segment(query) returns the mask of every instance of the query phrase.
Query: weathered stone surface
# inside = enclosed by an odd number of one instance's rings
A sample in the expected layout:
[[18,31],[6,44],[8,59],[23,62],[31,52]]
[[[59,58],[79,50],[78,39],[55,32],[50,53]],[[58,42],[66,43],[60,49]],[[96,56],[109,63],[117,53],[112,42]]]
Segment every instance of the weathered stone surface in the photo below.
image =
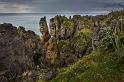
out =
[[3,76],[0,76],[0,82],[9,82],[7,78]]
[[[44,16],[42,19],[41,17],[40,23],[40,27],[42,35],[41,36],[41,42],[43,47],[42,52],[43,55],[44,53],[44,58],[46,59],[46,63],[47,62],[50,64],[54,64],[55,62],[56,57],[58,56],[56,54],[55,43],[56,42],[53,36],[52,38],[51,35],[56,36],[55,35],[55,31],[54,33],[53,30],[54,32],[56,27],[52,26],[55,24],[50,25],[52,29],[51,28],[52,33],[50,36],[48,29],[48,27],[46,22],[46,18]],[[52,23],[54,19],[52,19],[51,21]]]
[[72,19],[68,19],[67,17],[63,16],[55,16],[54,18],[50,19],[50,32],[51,36],[58,38],[56,39],[61,39],[71,37],[74,30],[74,23]]
[[[58,47],[59,43],[58,42],[62,40],[65,40],[70,39],[71,42],[71,37],[72,39],[75,33],[76,32],[82,29],[87,27],[89,25],[85,24],[84,25],[84,21],[80,19],[84,19],[84,17],[83,17],[79,15],[75,15],[75,17],[74,15],[72,19],[71,17],[68,18],[64,16],[55,16],[55,17],[50,19],[50,23],[49,25],[50,31],[48,31],[48,27],[46,22],[46,18],[45,17],[41,18],[40,22],[41,34],[42,32],[41,38],[41,42],[43,47],[42,52],[43,55],[44,53],[44,58],[45,58],[47,63],[52,64],[54,66],[53,64],[56,64],[56,59],[59,58],[60,58],[61,61],[59,62],[63,62],[61,64],[64,62],[66,64],[68,64],[68,62],[73,62],[74,58],[79,55],[79,53],[71,53],[68,51],[70,53],[67,53],[72,55],[68,57],[66,57],[67,51],[68,49],[75,48],[70,46],[69,46],[63,49],[62,47]],[[85,49],[81,51],[80,50],[80,55],[85,54],[84,52],[86,51]],[[90,20],[90,17],[86,16],[85,19]],[[69,44],[65,44],[65,46],[67,45]],[[64,57],[66,58],[61,58]]]
[[46,44],[44,43],[48,41],[51,36],[50,35],[48,30],[48,26],[46,21],[46,17],[42,17],[44,18],[41,18],[39,23],[41,34],[42,32],[41,41],[42,45]]
[[[32,70],[36,67],[34,67],[34,62],[33,57],[34,55],[40,52],[41,51],[39,51],[41,47],[38,46],[40,46],[39,43],[40,45],[38,38],[36,38],[37,36],[34,32],[30,31],[25,31],[23,27],[15,28],[17,27],[12,26],[12,24],[4,23],[6,24],[0,24],[0,71],[2,76],[4,76],[11,81],[18,80],[16,79],[20,77],[18,76],[22,76],[23,73],[27,71]],[[20,80],[16,81],[16,82],[20,82],[18,81]],[[36,53],[33,52],[35,51]],[[23,82],[23,79],[22,80]]]
[[47,80],[47,81],[52,79],[56,76],[56,72],[54,71],[50,71],[46,73],[45,73],[42,78],[43,80]]
[[55,60],[57,56],[56,52],[56,48],[55,45],[56,47],[56,42],[54,38],[53,37],[49,39],[47,49],[47,53],[46,57],[51,63],[52,64],[56,63],[55,62]]
[[50,28],[50,35],[55,37],[56,35],[56,23],[54,18],[50,19],[50,26],[49,24]]

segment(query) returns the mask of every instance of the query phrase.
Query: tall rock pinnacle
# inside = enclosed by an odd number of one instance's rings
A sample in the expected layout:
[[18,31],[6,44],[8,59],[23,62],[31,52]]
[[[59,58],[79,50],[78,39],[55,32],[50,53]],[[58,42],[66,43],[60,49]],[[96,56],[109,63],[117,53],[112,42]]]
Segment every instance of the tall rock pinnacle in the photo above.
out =
[[42,52],[43,55],[44,53],[44,56],[47,62],[53,64],[54,64],[56,58],[56,54],[54,53],[56,53],[55,48],[55,41],[53,39],[55,38],[52,38],[48,30],[48,26],[46,21],[46,17],[44,17],[40,19],[40,23],[39,23],[41,34],[42,32],[41,39],[41,43],[43,47]]
[[42,45],[43,44],[49,40],[51,36],[50,35],[48,30],[48,26],[46,21],[46,17],[42,17],[44,18],[41,18],[39,23],[40,29],[41,34],[42,32],[41,40]]

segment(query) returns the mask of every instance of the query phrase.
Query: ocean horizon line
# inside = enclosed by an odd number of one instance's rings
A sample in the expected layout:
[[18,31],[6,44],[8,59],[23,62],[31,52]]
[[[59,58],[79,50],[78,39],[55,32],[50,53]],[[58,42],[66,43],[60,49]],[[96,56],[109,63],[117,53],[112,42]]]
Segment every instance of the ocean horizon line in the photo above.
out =
[[109,12],[59,12],[55,13],[53,12],[49,13],[48,11],[48,13],[46,12],[44,13],[0,13],[0,15],[5,15],[10,14],[8,15],[13,14],[107,14]]

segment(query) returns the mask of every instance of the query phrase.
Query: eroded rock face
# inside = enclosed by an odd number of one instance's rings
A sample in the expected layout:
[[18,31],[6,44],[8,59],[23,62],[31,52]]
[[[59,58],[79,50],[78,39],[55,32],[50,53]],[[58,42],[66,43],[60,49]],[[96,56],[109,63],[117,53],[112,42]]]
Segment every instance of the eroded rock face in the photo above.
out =
[[74,23],[72,19],[70,18],[69,20],[67,17],[63,16],[55,16],[54,18],[50,19],[50,32],[51,36],[55,37],[57,39],[65,39],[71,37],[73,33],[74,29]]
[[40,29],[41,34],[42,32],[41,41],[42,45],[44,45],[46,41],[47,42],[51,36],[50,35],[48,30],[48,26],[46,21],[46,17],[44,17],[42,18],[41,19],[39,23]]
[[53,18],[51,19],[50,20],[50,35],[55,37],[56,35],[56,23],[54,18]]
[[[39,26],[40,24],[41,34],[42,32],[41,38],[41,42],[43,47],[42,52],[43,55],[44,53],[44,58],[45,58],[47,63],[49,64],[56,65],[56,59],[58,58],[60,59],[59,62],[64,65],[65,64],[66,64],[65,66],[70,63],[67,62],[69,62],[73,63],[77,56],[78,58],[79,52],[81,53],[79,54],[85,54],[84,52],[85,50],[80,51],[78,52],[77,53],[73,51],[75,47],[74,46],[74,44],[69,43],[69,41],[70,39],[70,42],[73,42],[74,36],[75,32],[76,32],[82,29],[87,27],[86,25],[88,24],[84,23],[84,20],[85,19],[86,20],[90,20],[87,18],[83,18],[79,15],[75,15],[75,17],[74,15],[72,19],[71,17],[68,18],[64,16],[55,16],[55,17],[50,19],[50,23],[49,25],[50,31],[48,31],[48,26],[46,22],[46,17],[41,18],[40,22]],[[58,46],[62,44],[64,46],[63,42],[60,42],[63,40],[65,42],[65,46],[69,46],[65,48],[62,48],[62,46]],[[69,57],[67,57],[67,55],[68,53]],[[72,50],[69,49],[73,48]],[[83,20],[81,20],[82,18]],[[67,39],[68,41],[66,41]],[[82,46],[83,48],[83,45]],[[71,51],[68,51],[69,50]],[[73,52],[75,53],[72,53]],[[70,54],[72,55],[69,55]]]
[[2,76],[0,76],[0,82],[8,82],[8,79],[6,77]]
[[44,80],[48,81],[52,79],[56,76],[56,71],[50,71],[46,73],[45,73],[42,78]]
[[[54,38],[52,38],[48,30],[48,27],[46,21],[46,17],[42,17],[44,18],[41,18],[40,23],[39,23],[42,35],[41,36],[41,42],[43,47],[42,52],[43,55],[44,53],[44,58],[45,58],[47,63],[52,64],[56,63],[55,62],[55,60],[57,56],[56,55],[55,42]],[[53,26],[53,28],[54,28],[54,27]],[[53,35],[54,37],[54,34]]]
[[47,49],[47,53],[46,57],[51,63],[52,64],[56,63],[55,62],[56,57],[57,59],[56,48],[56,42],[54,38],[55,37],[53,37],[49,39]]
[[[39,40],[37,36],[34,32],[30,31],[24,31],[26,30],[22,27],[17,28],[13,26],[11,25],[13,24],[4,23],[6,24],[0,24],[0,74],[1,78],[0,76],[0,81],[4,79],[5,80],[7,79],[8,82],[21,82],[21,81],[23,82],[24,78],[22,77],[28,78],[28,73],[30,73],[26,71],[30,71],[30,72],[35,69],[35,65],[34,63],[33,56],[40,52],[41,51],[39,51],[41,47],[40,46]],[[25,73],[27,74],[24,74]]]
[[[100,29],[103,29],[107,27],[108,26],[100,24],[100,20],[101,20],[106,17],[104,15],[92,16],[87,16],[75,15],[72,17],[58,16],[58,15],[50,19],[50,22],[49,27],[50,31],[48,31],[48,26],[46,22],[46,17],[41,18],[40,23],[40,27],[42,35],[41,36],[41,42],[43,46],[42,53],[43,55],[44,53],[44,59],[46,59],[47,64],[51,64],[52,66],[56,65],[61,66],[65,66],[69,64],[74,62],[76,60],[84,55],[88,52],[90,52],[93,50],[95,50],[99,43],[99,35]],[[57,64],[59,61],[59,65]],[[86,35],[85,33],[86,31]]]

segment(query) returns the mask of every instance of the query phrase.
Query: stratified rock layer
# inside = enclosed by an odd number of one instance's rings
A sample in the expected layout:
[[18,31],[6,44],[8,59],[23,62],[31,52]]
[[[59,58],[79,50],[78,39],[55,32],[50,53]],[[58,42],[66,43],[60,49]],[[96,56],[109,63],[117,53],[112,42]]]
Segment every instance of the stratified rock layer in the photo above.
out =
[[[41,42],[43,47],[42,52],[43,55],[44,53],[44,58],[45,58],[48,64],[52,64],[52,66],[61,66],[59,65],[65,66],[69,64],[74,62],[79,56],[80,55],[81,57],[85,54],[87,49],[92,46],[85,44],[79,45],[81,46],[79,50],[78,49],[78,42],[79,38],[81,39],[83,39],[83,37],[85,37],[84,40],[86,40],[87,36],[87,34],[83,33],[85,35],[81,38],[80,37],[80,36],[81,34],[77,32],[81,32],[82,29],[85,29],[89,31],[92,30],[93,26],[93,24],[92,17],[89,16],[83,17],[79,15],[74,15],[71,19],[71,17],[68,18],[64,16],[55,16],[55,17],[50,19],[50,22],[49,27],[50,31],[48,31],[48,26],[46,21],[46,17],[41,18],[40,23],[39,23],[42,35],[41,36]],[[92,41],[91,38],[92,38],[90,35],[90,41]]]

